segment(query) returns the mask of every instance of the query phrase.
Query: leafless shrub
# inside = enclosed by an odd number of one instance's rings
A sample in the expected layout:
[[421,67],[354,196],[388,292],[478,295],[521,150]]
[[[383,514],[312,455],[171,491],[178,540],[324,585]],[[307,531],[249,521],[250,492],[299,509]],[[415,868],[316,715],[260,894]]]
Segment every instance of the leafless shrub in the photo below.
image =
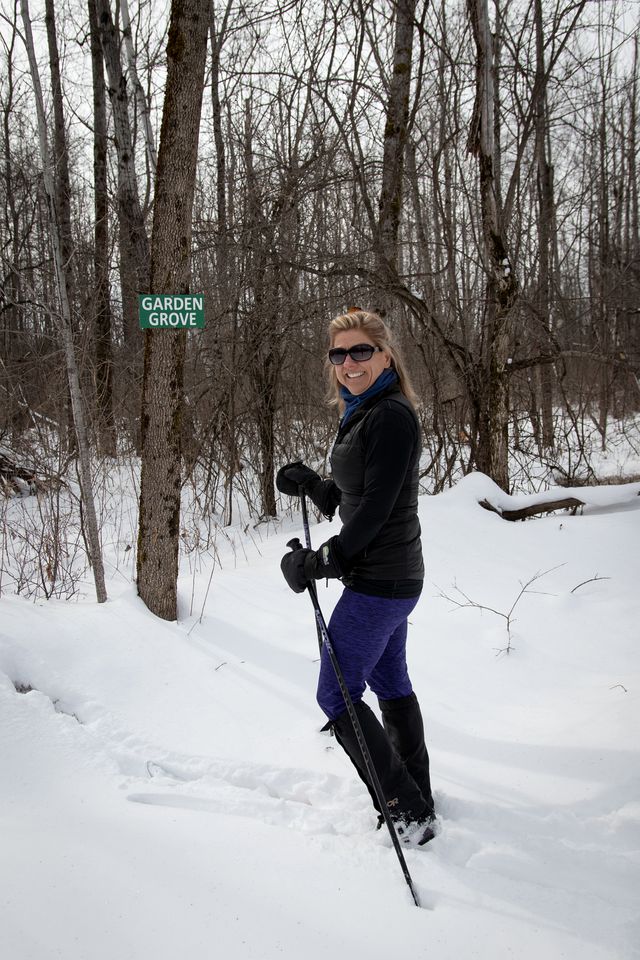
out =
[[505,626],[507,637],[507,646],[496,650],[496,655],[508,654],[515,649],[512,643],[513,636],[512,631],[513,625],[516,621],[514,614],[515,609],[524,595],[533,593],[540,594],[542,591],[532,590],[531,586],[538,581],[563,565],[562,564],[544,571],[539,571],[523,584],[520,580],[520,589],[509,609],[505,612],[472,599],[454,583],[454,591],[457,596],[452,596],[440,590],[439,596],[454,604],[455,609],[472,608],[492,613],[505,621]]

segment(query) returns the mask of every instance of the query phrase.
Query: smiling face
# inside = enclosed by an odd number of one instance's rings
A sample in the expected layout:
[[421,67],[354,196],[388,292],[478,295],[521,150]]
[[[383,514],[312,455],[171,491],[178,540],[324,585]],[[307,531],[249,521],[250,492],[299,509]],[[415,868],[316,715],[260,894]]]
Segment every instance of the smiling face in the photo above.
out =
[[[359,396],[372,386],[384,370],[390,367],[391,363],[390,355],[383,351],[376,351],[369,361],[356,362],[347,354],[344,364],[333,367],[339,383],[347,388],[352,395]],[[358,344],[368,343],[375,346],[374,341],[361,329],[357,328],[338,332],[333,339],[332,346],[347,349]]]

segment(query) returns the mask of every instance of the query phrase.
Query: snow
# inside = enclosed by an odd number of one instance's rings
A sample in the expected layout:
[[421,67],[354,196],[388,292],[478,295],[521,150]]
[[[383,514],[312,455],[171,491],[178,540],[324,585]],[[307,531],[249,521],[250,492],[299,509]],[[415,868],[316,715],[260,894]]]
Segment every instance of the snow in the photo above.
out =
[[[378,831],[368,797],[334,740],[319,730],[324,721],[315,702],[318,649],[310,602],[288,591],[278,567],[287,539],[303,534],[296,521],[284,522],[259,543],[249,536],[234,561],[215,567],[181,568],[179,623],[165,623],[150,614],[121,574],[111,580],[108,603],[28,600],[5,593],[0,601],[0,819],[3,841],[0,875],[1,955],[8,960],[204,960],[216,955],[235,960],[353,956],[430,958],[614,960],[636,956],[640,922],[640,815],[638,618],[640,484],[561,491],[586,501],[580,516],[559,513],[512,524],[477,506],[483,497],[495,502],[496,489],[486,477],[473,474],[442,495],[421,498],[420,510],[427,567],[425,591],[410,621],[409,666],[425,715],[440,828],[435,841],[404,853],[423,907],[415,908],[387,834]],[[327,620],[341,588],[334,582],[319,593]],[[339,528],[325,521],[311,528],[317,545]],[[500,497],[499,507],[524,506],[527,497]],[[505,616],[516,601],[510,625],[510,651]]]

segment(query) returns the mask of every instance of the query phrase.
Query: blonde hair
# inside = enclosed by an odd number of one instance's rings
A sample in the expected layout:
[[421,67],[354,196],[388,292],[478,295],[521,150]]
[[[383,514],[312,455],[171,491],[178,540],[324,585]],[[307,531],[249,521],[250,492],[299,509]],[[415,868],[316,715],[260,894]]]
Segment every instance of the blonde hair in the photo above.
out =
[[[397,374],[400,390],[413,406],[417,406],[418,399],[403,361],[390,329],[380,316],[372,312],[352,307],[345,312],[335,317],[330,323],[328,327],[330,346],[333,346],[337,333],[349,330],[362,330],[374,344],[386,352],[391,359],[391,366]],[[337,378],[335,368],[327,358],[326,365],[330,382],[328,401],[332,404],[337,404],[342,413],[345,403],[340,396],[340,384]]]

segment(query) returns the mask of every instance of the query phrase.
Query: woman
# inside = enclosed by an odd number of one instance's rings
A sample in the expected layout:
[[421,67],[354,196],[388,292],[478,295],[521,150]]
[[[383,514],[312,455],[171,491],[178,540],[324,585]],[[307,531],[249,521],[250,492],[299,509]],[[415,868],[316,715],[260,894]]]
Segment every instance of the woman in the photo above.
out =
[[[329,519],[338,507],[343,527],[316,551],[301,549],[285,554],[280,565],[291,589],[302,593],[310,579],[341,578],[345,588],[329,622],[329,633],[376,769],[389,810],[403,841],[425,843],[435,835],[429,825],[435,818],[421,711],[408,674],[405,653],[408,617],[420,597],[424,573],[417,507],[420,430],[412,402],[414,396],[398,350],[385,323],[373,313],[354,308],[331,321],[328,359],[334,398],[343,414],[331,456],[332,479],[325,479],[298,461],[280,469],[275,482],[280,492],[298,496],[301,488]],[[376,809],[380,812],[329,656],[323,648],[317,698],[337,737],[367,786]],[[377,695],[384,726],[362,699],[366,684]]]

